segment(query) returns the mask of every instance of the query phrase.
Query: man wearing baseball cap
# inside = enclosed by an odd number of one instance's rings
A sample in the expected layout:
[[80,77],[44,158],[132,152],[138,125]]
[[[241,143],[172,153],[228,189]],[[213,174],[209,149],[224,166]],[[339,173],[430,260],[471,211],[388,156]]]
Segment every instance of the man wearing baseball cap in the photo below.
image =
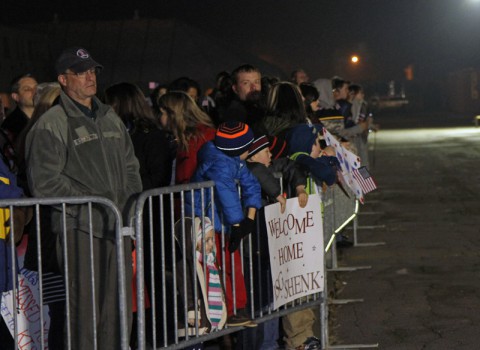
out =
[[[64,50],[57,60],[55,65],[55,69],[58,76],[58,80],[61,85],[64,92],[73,102],[81,105],[91,110],[87,115],[94,116],[93,110],[97,109],[99,101],[95,101],[94,97],[97,91],[97,84],[96,77],[104,67],[96,62],[84,48],[76,47]],[[92,100],[94,104],[92,106]]]
[[[123,123],[110,106],[105,105],[95,96],[97,91],[97,75],[103,67],[95,61],[85,48],[75,47],[64,50],[56,61],[55,68],[62,89],[58,103],[46,112],[33,126],[26,139],[26,154],[28,181],[34,197],[64,197],[99,196],[110,199],[122,211],[126,209],[130,198],[142,190],[138,162],[134,155],[132,143]],[[66,236],[63,231],[62,212],[53,210],[51,220],[53,234],[57,235],[57,256],[63,257],[63,246],[67,249],[66,260],[59,263],[62,274],[68,265],[68,283],[70,318],[65,311],[64,345],[68,346],[67,325],[71,327],[71,349],[93,349],[96,341],[97,349],[120,349],[119,287],[118,283],[115,241],[115,219],[109,210],[93,204],[90,209],[86,204],[67,207]],[[127,316],[131,316],[131,288],[127,288]],[[127,282],[131,280],[131,260],[125,262]],[[130,242],[125,242],[125,260],[131,257]],[[94,247],[90,250],[90,238]],[[94,282],[92,286],[92,262]],[[96,302],[92,304],[92,292]],[[93,254],[93,263],[89,258]]]

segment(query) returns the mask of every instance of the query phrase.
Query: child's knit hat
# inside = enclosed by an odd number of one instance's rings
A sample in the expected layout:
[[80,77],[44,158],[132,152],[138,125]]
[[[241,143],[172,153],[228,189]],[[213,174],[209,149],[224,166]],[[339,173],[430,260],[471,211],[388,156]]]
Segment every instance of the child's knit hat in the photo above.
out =
[[269,139],[269,148],[272,155],[272,160],[275,160],[287,156],[287,144],[284,138],[279,136],[270,136]]
[[195,226],[196,242],[198,243],[202,238],[202,232],[204,232],[205,237],[209,231],[214,229],[210,219],[208,217],[204,217],[204,224],[202,229],[202,222],[201,218],[197,217],[195,219]]
[[216,132],[214,143],[217,148],[229,156],[238,156],[247,151],[254,138],[254,134],[248,125],[244,123],[235,121],[231,121],[220,124]]
[[248,158],[249,158],[256,154],[265,148],[269,147],[269,141],[267,137],[268,136],[263,135],[261,136],[256,138],[251,144],[249,148]]
[[299,124],[290,131],[287,135],[288,152],[290,156],[291,155],[298,152],[302,152],[310,154],[313,146],[318,136],[319,129],[318,129],[312,124]]

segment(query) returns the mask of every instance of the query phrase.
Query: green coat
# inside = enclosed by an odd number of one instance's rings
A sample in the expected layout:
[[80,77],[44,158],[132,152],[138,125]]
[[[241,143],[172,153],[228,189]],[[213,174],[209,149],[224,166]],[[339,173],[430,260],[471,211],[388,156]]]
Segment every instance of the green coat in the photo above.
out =
[[[127,201],[142,190],[138,161],[135,156],[131,140],[123,123],[110,106],[103,104],[96,97],[92,98],[98,107],[95,120],[86,116],[70,98],[62,90],[59,103],[42,115],[29,132],[26,139],[26,151],[27,177],[31,192],[36,197],[102,196],[112,200],[121,211],[126,210]],[[106,210],[100,206],[93,205],[93,235],[99,238],[115,238],[114,218],[110,210]],[[88,205],[78,206],[68,206],[67,226],[89,233]],[[53,231],[61,232],[61,213],[57,212],[57,220],[52,215]]]

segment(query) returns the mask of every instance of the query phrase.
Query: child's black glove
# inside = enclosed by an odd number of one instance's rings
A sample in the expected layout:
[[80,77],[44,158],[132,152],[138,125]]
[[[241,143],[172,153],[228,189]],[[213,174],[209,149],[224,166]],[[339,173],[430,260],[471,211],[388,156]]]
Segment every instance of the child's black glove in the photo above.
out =
[[229,248],[230,253],[232,253],[237,250],[240,244],[242,237],[241,226],[232,226],[230,236],[228,250]]
[[255,220],[249,219],[251,218],[246,217],[240,224],[241,229],[242,233],[242,238],[244,238],[251,233],[254,232],[255,226]]
[[232,226],[229,243],[229,250],[232,254],[236,250],[237,250],[240,244],[241,240],[251,233],[252,233],[255,227],[255,221],[247,217],[241,222],[239,226]]

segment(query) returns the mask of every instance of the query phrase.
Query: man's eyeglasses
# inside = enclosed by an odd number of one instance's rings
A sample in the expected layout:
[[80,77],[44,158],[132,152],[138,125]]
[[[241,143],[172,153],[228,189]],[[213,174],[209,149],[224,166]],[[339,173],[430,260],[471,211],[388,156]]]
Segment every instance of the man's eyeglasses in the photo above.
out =
[[97,67],[96,68],[92,68],[86,71],[82,72],[75,73],[73,72],[66,72],[63,74],[68,75],[74,75],[80,78],[84,78],[88,75],[93,75],[97,76],[100,74],[101,70]]

